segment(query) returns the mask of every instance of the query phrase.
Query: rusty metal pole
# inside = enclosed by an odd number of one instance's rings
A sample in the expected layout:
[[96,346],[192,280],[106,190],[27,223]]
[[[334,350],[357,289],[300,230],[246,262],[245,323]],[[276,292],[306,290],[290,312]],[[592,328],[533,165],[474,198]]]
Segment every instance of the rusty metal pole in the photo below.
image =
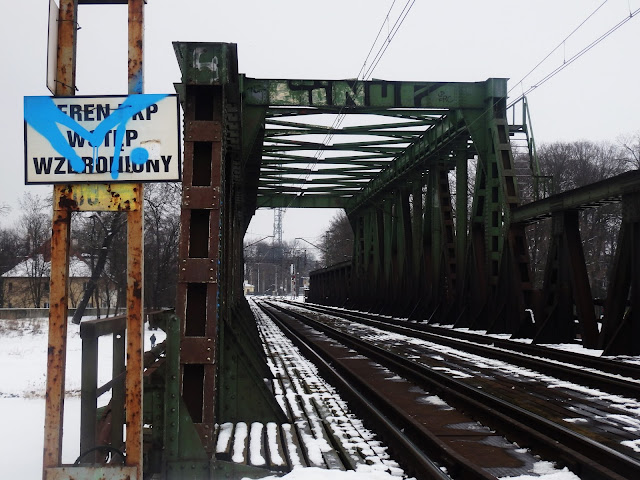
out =
[[[46,468],[59,466],[61,461],[63,417],[64,411],[65,374],[67,339],[68,287],[68,275],[71,211],[59,202],[61,192],[64,186],[55,186],[52,225],[50,291],[50,299],[45,416],[43,461],[43,478],[46,478]],[[60,0],[58,35],[56,96],[75,95],[76,48],[77,34],[77,0]]]
[[[143,260],[144,256],[143,227],[143,185],[139,183],[133,186],[139,202],[136,208],[128,213],[128,226],[127,233],[128,241],[127,264],[128,281],[127,286],[127,362],[125,409],[126,407],[126,465],[138,467],[137,479],[142,479],[142,452],[143,368]],[[143,94],[143,50],[144,0],[128,0],[128,94]]]

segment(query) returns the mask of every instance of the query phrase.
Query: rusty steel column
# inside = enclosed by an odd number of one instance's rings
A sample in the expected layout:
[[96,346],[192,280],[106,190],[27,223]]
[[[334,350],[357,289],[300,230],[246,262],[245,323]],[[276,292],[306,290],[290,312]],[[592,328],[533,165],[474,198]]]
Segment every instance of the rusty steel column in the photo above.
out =
[[[56,203],[55,199],[61,198],[58,194],[64,186],[54,186],[54,193],[51,248],[50,301],[48,344],[43,463],[43,478],[46,478],[46,469],[60,465],[61,461],[63,418],[64,409],[66,351],[67,347],[68,275],[71,212],[62,202]],[[60,0],[56,84],[56,96],[75,95],[77,0]]]
[[218,344],[218,319],[221,297],[218,282],[221,259],[223,218],[221,208],[221,198],[224,180],[224,155],[222,139],[223,117],[223,91],[221,86],[187,85],[184,106],[184,118],[185,130],[181,227],[179,251],[179,269],[176,305],[176,312],[181,319],[181,346],[180,361],[182,377],[182,396],[206,452],[213,453],[213,436],[215,424]]
[[[133,184],[133,190],[138,193],[139,203],[136,208],[128,212],[127,235],[127,298],[126,395],[125,399],[126,421],[126,465],[137,467],[138,472],[137,479],[142,478],[142,448],[143,372],[143,326],[144,322],[143,311],[143,262],[144,258],[143,223],[143,187],[141,183]],[[128,0],[128,94],[143,94],[143,50],[144,0]]]

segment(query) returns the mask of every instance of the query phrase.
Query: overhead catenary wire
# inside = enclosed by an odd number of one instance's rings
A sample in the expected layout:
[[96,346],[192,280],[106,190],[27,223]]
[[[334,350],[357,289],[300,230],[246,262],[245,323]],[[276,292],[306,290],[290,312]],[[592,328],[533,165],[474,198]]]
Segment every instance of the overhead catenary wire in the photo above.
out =
[[605,0],[590,14],[571,32],[554,48],[541,60],[512,87],[508,92],[509,93],[520,85],[522,85],[525,79],[527,78],[537,69],[554,53],[561,47],[566,46],[566,41],[571,37],[589,20],[609,1]]
[[542,85],[559,73],[572,63],[581,57],[629,21],[640,13],[640,7],[634,11],[630,12],[629,16],[626,16],[619,22],[604,33],[568,59],[526,90],[518,97],[508,104],[507,108],[509,108],[520,101],[529,93]]
[[[391,42],[404,22],[416,0],[407,0],[396,20],[384,39],[382,44],[377,51],[371,64],[366,68],[370,58],[384,30],[385,25],[389,25],[389,19],[397,0],[393,0],[388,10],[373,42],[358,74],[353,88],[356,94],[361,86],[361,82],[367,80],[373,73]],[[323,143],[314,154],[311,161],[306,165],[307,174],[303,177],[299,176],[295,183],[300,185],[304,185],[308,182],[314,168],[320,159],[324,151],[324,147],[330,145],[335,135],[335,131],[341,128],[343,122],[346,117],[345,108],[347,106],[343,105],[338,112],[321,143]],[[285,208],[289,208],[293,202],[295,197],[292,197]],[[299,196],[305,193],[301,192]]]

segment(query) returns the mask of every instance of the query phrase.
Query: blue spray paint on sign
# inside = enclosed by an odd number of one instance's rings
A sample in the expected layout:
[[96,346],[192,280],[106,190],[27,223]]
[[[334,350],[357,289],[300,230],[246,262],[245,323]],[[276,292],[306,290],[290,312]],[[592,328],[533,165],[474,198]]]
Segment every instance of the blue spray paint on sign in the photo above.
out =
[[[46,139],[58,153],[68,159],[74,171],[80,173],[85,169],[86,164],[70,145],[68,140],[62,134],[58,125],[64,126],[88,141],[93,148],[93,162],[95,166],[99,152],[99,148],[103,143],[108,132],[115,128],[114,153],[110,168],[112,178],[117,180],[120,154],[126,130],[127,123],[137,114],[168,96],[167,94],[148,94],[144,95],[129,95],[123,103],[101,122],[93,131],[89,131],[58,108],[51,97],[37,96],[24,98],[24,115],[26,123]],[[143,164],[149,159],[149,152],[141,147],[136,147],[131,154],[131,158],[134,164]]]

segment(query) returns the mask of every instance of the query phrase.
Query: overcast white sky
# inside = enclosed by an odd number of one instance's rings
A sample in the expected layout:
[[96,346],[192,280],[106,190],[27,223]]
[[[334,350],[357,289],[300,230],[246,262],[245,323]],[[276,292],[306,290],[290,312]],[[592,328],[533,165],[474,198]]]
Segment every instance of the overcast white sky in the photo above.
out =
[[[304,2],[297,0],[149,0],[146,8],[145,67],[145,93],[171,93],[180,76],[171,41],[237,42],[240,71],[256,78],[352,78],[356,77],[393,0],[325,0],[321,2]],[[602,0],[447,0],[417,0],[372,77],[391,80],[437,81],[481,81],[493,76],[510,78],[510,89],[604,1]],[[537,143],[579,139],[615,141],[619,135],[640,131],[637,112],[640,104],[638,49],[640,41],[640,14],[545,84],[528,95]],[[0,203],[9,204],[14,211],[0,222],[10,224],[18,215],[16,199],[26,190],[46,196],[53,187],[24,186],[23,119],[23,96],[49,94],[45,84],[46,66],[48,0],[22,0],[6,6],[0,19],[0,64],[4,66],[0,81],[1,101],[0,132],[3,148]],[[125,94],[127,89],[126,6],[82,6],[79,10],[78,70],[77,85],[79,95]],[[608,0],[588,22],[512,93],[517,96],[640,7],[640,0]],[[314,243],[335,212],[289,210],[284,219],[284,238],[305,237]],[[250,228],[253,240],[272,233],[272,212],[258,213]],[[391,27],[407,0],[397,0],[390,21]]]

